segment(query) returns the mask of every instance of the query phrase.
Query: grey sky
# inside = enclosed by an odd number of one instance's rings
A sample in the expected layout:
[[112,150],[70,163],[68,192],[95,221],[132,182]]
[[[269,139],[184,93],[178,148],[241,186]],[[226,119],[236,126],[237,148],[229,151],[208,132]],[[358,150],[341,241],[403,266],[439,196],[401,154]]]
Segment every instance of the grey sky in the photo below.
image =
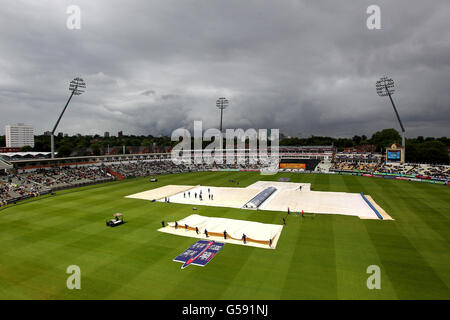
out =
[[[419,1],[405,0],[314,0],[305,1],[283,0],[183,0],[121,1],[117,0],[73,1],[12,1],[0,0],[2,7],[0,14],[0,126],[20,122],[34,125],[37,134],[51,129],[69,95],[68,82],[76,76],[84,78],[87,84],[86,93],[74,98],[58,129],[65,133],[101,134],[105,131],[138,134],[169,134],[177,127],[191,127],[194,120],[204,120],[204,127],[219,127],[219,112],[215,107],[215,100],[223,95],[231,101],[224,114],[224,128],[278,128],[285,134],[349,136],[356,134],[370,134],[383,128],[398,127],[388,99],[376,96],[375,82],[386,73],[396,81],[395,100],[409,136],[450,136],[450,4],[448,0]],[[381,6],[382,30],[368,30],[366,26],[366,9],[371,3]],[[66,29],[66,7],[73,4],[81,7],[81,30]]]

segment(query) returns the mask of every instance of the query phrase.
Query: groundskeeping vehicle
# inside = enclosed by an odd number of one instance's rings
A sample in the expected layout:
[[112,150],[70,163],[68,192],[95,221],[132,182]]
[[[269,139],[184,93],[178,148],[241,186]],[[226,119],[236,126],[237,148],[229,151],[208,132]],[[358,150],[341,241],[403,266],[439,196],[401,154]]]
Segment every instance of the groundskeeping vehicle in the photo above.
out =
[[124,223],[123,216],[123,214],[119,213],[115,213],[113,216],[114,218],[110,220],[106,221],[106,225],[110,227],[114,227],[120,225]]

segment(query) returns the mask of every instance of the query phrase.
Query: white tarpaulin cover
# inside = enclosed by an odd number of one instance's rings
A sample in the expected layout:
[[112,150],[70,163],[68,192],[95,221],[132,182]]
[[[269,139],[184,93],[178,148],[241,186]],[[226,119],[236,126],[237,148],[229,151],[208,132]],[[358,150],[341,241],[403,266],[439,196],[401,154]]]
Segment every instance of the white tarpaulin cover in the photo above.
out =
[[264,210],[280,211],[290,209],[291,212],[301,212],[302,210],[309,213],[350,215],[365,218],[371,218],[378,219],[375,213],[363,199],[360,194],[356,193],[333,192],[311,191],[304,192],[287,190],[287,191],[278,193],[264,206]]
[[[201,216],[196,214],[187,217],[181,220],[177,221],[178,225],[177,229],[174,228],[176,222],[169,222],[167,227],[157,230],[160,231],[180,235],[199,238],[205,238],[204,232],[205,228],[209,233],[215,233],[222,234],[225,230],[228,236],[240,240],[226,239],[218,237],[223,242],[228,242],[238,244],[243,244],[242,237],[244,233],[248,239],[249,238],[260,241],[268,241],[272,238],[272,248],[274,249],[284,225],[266,224],[257,222],[242,220]],[[269,245],[260,244],[249,241],[245,244],[258,247],[269,248]],[[183,229],[185,225],[195,228],[196,226],[199,230],[199,235],[195,231]]]
[[[257,208],[260,210],[265,210],[287,212],[288,208],[292,212],[299,212],[323,214],[336,214],[354,216],[365,219],[378,219],[376,214],[365,201],[359,193],[332,192],[318,191],[310,191],[310,184],[302,183],[281,182],[269,181],[259,181],[245,188],[234,187],[192,186],[167,186],[151,190],[128,196],[129,198],[133,198],[164,201],[164,197],[168,197],[170,202],[195,205],[202,205],[220,207],[242,208],[257,195],[266,188],[273,187],[278,189]],[[386,219],[392,219],[369,195],[365,195],[369,200]],[[199,195],[202,194],[201,201]]]

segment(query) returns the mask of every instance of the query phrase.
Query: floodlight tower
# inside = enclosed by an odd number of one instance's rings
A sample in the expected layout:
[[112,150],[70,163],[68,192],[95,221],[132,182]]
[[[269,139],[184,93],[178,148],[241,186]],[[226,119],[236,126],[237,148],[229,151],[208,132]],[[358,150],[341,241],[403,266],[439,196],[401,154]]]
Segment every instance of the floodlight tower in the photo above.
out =
[[216,107],[221,110],[220,123],[220,132],[222,132],[222,124],[223,114],[223,110],[228,107],[228,105],[229,101],[226,98],[222,97],[216,101]]
[[389,96],[392,105],[401,128],[402,132],[402,147],[405,148],[405,130],[396,107],[392,98],[392,94],[395,92],[394,85],[394,81],[390,78],[389,78],[385,76],[380,79],[380,80],[376,82],[376,89],[379,96]]
[[72,92],[55,125],[54,126],[53,130],[51,132],[51,157],[53,160],[54,156],[54,135],[58,125],[61,119],[73,96],[74,95],[80,95],[84,92],[85,92],[86,85],[83,79],[78,77],[72,80],[69,85],[69,91],[73,91]]

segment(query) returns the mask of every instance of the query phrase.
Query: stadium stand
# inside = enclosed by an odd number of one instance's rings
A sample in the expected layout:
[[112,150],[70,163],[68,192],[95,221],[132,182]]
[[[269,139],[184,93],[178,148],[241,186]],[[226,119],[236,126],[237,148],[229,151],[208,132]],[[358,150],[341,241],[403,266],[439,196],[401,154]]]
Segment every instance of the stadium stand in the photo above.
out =
[[221,164],[176,164],[167,158],[166,160],[140,161],[128,161],[90,165],[75,167],[68,166],[56,167],[47,167],[25,170],[12,170],[11,173],[0,176],[1,201],[13,202],[26,198],[54,191],[97,183],[136,177],[189,172],[224,170],[258,170],[260,163],[252,164],[233,165]]
[[0,183],[1,197],[2,201],[13,202],[27,198],[42,195],[57,190],[76,187],[90,184],[110,181],[115,179],[103,168],[97,167],[82,167],[78,168],[63,167],[59,168],[43,169],[38,169],[21,173],[13,172],[6,175],[0,176]]
[[[1,205],[23,199],[63,189],[104,182],[136,177],[189,172],[210,171],[259,171],[266,166],[259,162],[249,163],[248,156],[245,163],[221,164],[205,162],[197,164],[193,162],[189,163],[175,164],[170,157],[170,153],[131,155],[118,155],[48,159],[38,159],[10,160],[3,157],[0,170],[0,197]],[[287,164],[280,171],[294,172],[339,173],[404,176],[417,180],[424,180],[439,181],[447,184],[450,179],[450,165],[440,165],[384,163],[382,158],[379,154],[369,153],[333,153],[333,147],[288,147],[280,149],[280,163]],[[241,151],[236,150],[235,156]]]
[[359,153],[355,152],[339,152],[334,155],[334,161],[339,162],[356,162],[354,161],[361,162],[379,162],[382,160],[383,156],[382,154],[378,153],[363,152]]
[[0,200],[4,206],[8,203],[31,197],[35,197],[49,192],[49,189],[25,178],[20,176],[8,175],[8,176],[0,178]]
[[314,172],[319,173],[328,173],[330,170],[333,164],[332,163],[330,160],[322,160],[316,167],[314,170]]
[[403,164],[391,163],[371,163],[349,162],[335,162],[330,169],[330,171],[341,172],[359,172],[373,174],[386,174],[404,176],[411,176],[422,179],[449,180],[450,178],[450,166],[440,165],[416,164],[411,164],[407,163]]

